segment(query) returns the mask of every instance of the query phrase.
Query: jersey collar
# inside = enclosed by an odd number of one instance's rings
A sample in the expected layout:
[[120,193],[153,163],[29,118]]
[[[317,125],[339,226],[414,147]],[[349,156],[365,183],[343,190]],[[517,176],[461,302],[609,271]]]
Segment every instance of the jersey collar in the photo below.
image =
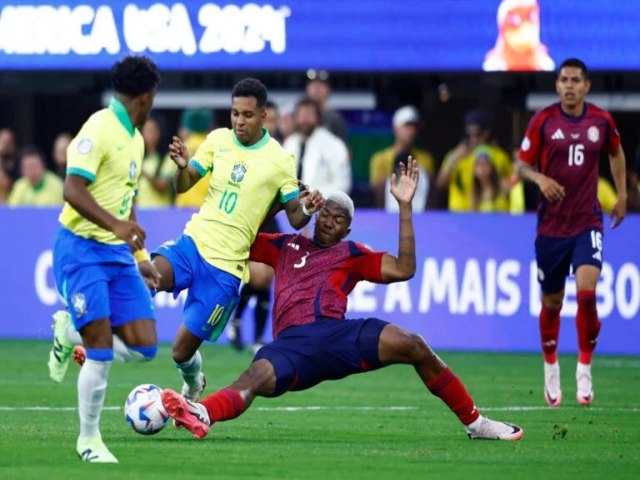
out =
[[250,150],[254,150],[259,148],[265,145],[269,141],[270,137],[269,133],[267,129],[263,127],[262,130],[263,135],[261,139],[253,145],[247,146],[241,143],[237,138],[234,132],[232,130],[232,136],[234,144],[239,147],[243,149]]
[[123,103],[116,98],[112,97],[109,104],[108,108],[115,114],[119,121],[127,131],[129,135],[133,137],[135,133],[135,128],[132,123],[126,108]]

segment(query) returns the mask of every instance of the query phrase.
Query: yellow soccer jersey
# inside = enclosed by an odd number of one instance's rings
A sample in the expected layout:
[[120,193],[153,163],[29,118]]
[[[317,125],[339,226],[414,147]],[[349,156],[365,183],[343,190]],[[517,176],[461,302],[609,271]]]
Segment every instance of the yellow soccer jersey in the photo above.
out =
[[279,143],[271,138],[265,128],[263,138],[251,147],[242,146],[231,129],[222,128],[211,131],[189,163],[203,176],[211,171],[208,194],[198,213],[194,214],[186,226],[184,233],[193,239],[202,257],[209,263],[248,282],[249,274],[247,266],[250,246],[254,241],[258,230],[275,200],[285,203],[299,195],[296,177],[296,164],[295,157],[283,149]]
[[[121,102],[113,98],[108,108],[96,112],[86,122],[68,147],[67,174],[80,176],[90,181],[87,189],[99,205],[121,221],[129,219],[133,201],[138,184],[144,152],[144,143],[141,134],[132,124],[127,111]],[[66,202],[58,220],[68,229],[79,236],[93,239],[104,244],[120,244],[124,243],[111,232],[103,229],[82,216]]]

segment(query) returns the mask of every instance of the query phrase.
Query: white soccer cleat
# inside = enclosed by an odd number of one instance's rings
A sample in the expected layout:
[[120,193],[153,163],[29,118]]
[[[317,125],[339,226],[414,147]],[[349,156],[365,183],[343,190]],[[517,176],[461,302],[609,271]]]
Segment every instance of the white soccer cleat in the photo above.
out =
[[590,364],[586,365],[578,363],[576,372],[577,392],[577,401],[582,405],[588,405],[592,404],[594,396]]
[[186,382],[183,382],[182,390],[181,391],[181,395],[186,399],[193,402],[198,402],[202,394],[206,387],[207,383],[205,375],[200,371],[198,384],[197,388],[192,390]]
[[544,397],[547,404],[552,407],[557,407],[561,404],[562,398],[562,394],[560,380],[560,370],[559,363],[549,364],[545,362],[544,365]]
[[94,438],[84,439],[78,438],[77,443],[77,453],[83,462],[88,463],[119,463],[117,459],[107,448],[100,437],[96,437]]
[[54,381],[58,383],[62,382],[66,374],[70,362],[74,344],[67,337],[67,330],[71,323],[71,316],[68,311],[60,310],[53,314],[54,322],[52,326],[54,334],[53,346],[50,352],[48,365],[50,378]]
[[521,439],[524,433],[521,427],[509,423],[491,420],[481,415],[478,419],[471,424],[466,426],[467,435],[471,439],[503,440],[510,441],[516,441]]

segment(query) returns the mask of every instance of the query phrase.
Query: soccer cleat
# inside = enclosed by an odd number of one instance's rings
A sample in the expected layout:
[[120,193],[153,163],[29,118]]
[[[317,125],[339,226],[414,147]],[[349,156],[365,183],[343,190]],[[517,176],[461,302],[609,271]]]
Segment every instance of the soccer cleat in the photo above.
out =
[[189,386],[186,382],[183,382],[181,393],[184,398],[190,401],[194,402],[198,402],[202,394],[206,387],[207,383],[205,375],[200,371],[199,378],[198,386],[195,390],[191,390]]
[[56,311],[53,316],[54,322],[52,327],[54,332],[53,347],[50,352],[48,365],[50,378],[54,381],[58,383],[62,382],[66,374],[70,361],[74,344],[67,338],[67,329],[71,324],[71,315],[66,311]]
[[208,413],[203,405],[189,401],[175,391],[168,389],[164,389],[161,394],[162,404],[167,412],[177,423],[186,428],[193,434],[195,438],[203,438],[208,434],[209,428],[209,417]]
[[544,397],[547,404],[552,407],[557,407],[561,404],[562,398],[562,394],[560,380],[560,370],[559,363],[549,364],[545,362],[544,365]]
[[83,462],[90,463],[119,463],[117,459],[107,448],[100,437],[94,437],[96,438],[83,439],[79,438],[77,442],[77,453]]
[[592,404],[594,397],[591,372],[589,365],[584,365],[579,363],[576,371],[577,393],[577,401],[582,405],[588,405]]
[[491,420],[481,415],[478,419],[471,424],[466,426],[467,435],[471,439],[505,440],[510,441],[516,441],[521,439],[524,433],[521,427],[508,423]]
[[86,350],[83,346],[79,345],[75,345],[72,352],[72,358],[75,363],[76,363],[81,367],[82,367],[86,360]]

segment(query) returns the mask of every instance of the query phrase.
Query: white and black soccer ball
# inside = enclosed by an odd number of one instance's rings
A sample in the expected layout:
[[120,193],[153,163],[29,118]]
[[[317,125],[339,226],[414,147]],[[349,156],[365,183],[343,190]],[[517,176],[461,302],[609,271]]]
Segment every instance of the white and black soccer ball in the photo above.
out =
[[167,423],[169,416],[162,404],[161,397],[162,390],[157,386],[153,384],[143,384],[134,388],[129,394],[126,400],[124,408],[126,421],[136,432],[145,435],[151,435],[160,431]]

